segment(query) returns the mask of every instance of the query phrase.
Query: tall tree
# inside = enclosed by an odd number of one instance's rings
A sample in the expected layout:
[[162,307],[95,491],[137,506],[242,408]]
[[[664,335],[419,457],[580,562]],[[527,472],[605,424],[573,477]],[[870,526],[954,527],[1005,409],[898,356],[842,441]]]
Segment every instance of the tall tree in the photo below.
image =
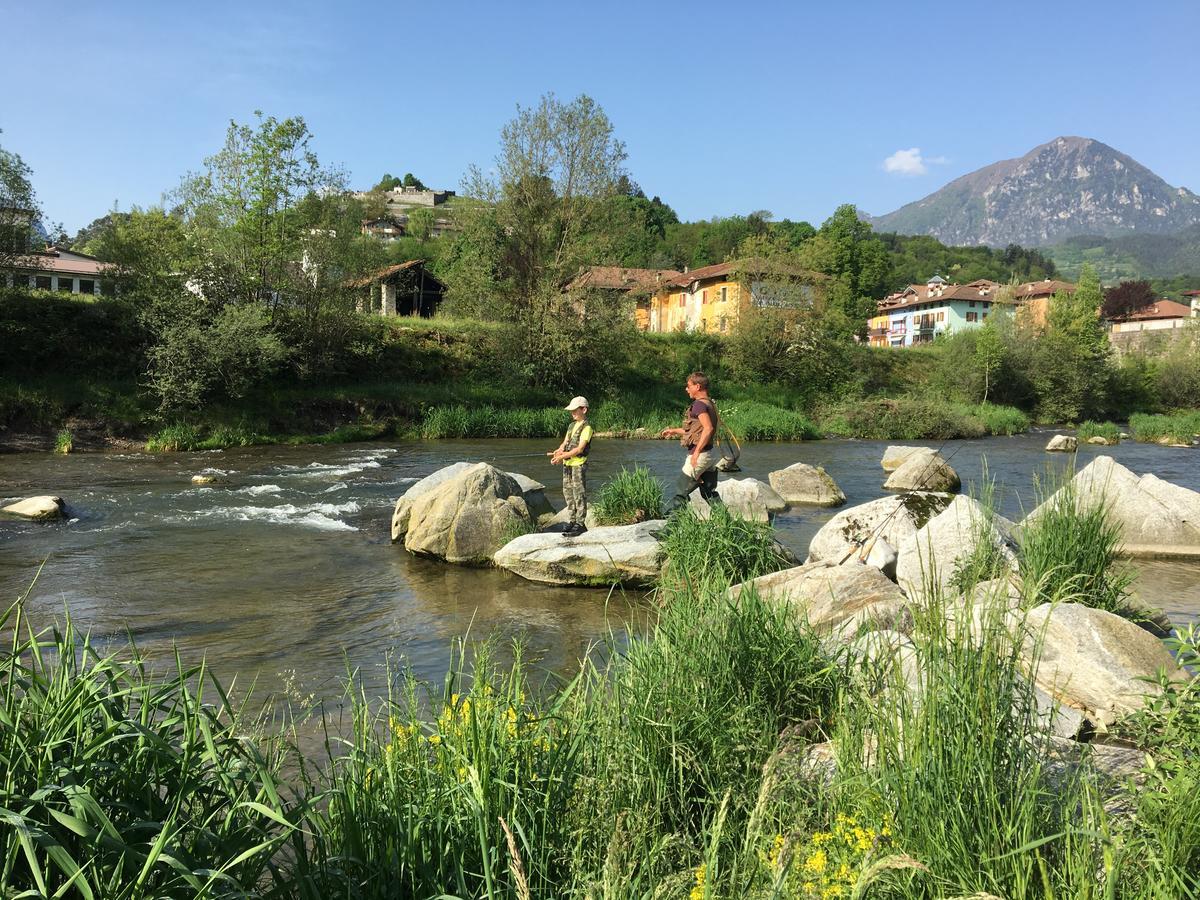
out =
[[1126,317],[1154,303],[1157,296],[1148,280],[1132,281],[1126,280],[1105,291],[1101,312],[1104,318],[1111,319]]
[[19,155],[0,147],[0,267],[14,267],[28,262],[29,255],[35,248],[35,226],[42,216],[32,183],[32,171]]
[[1110,389],[1108,363],[1111,350],[1100,313],[1103,295],[1099,280],[1093,269],[1085,264],[1074,293],[1062,292],[1051,298],[1047,313],[1046,329],[1037,346],[1033,379],[1038,399],[1038,416],[1044,421],[1062,422],[1079,421],[1100,416],[1106,411]]
[[830,299],[861,332],[865,332],[868,318],[872,315],[890,280],[890,260],[886,247],[873,233],[870,225],[860,219],[854,205],[846,204],[841,206],[801,248],[800,257],[804,266],[832,277]]
[[595,342],[603,337],[593,317],[613,315],[614,308],[563,297],[562,288],[583,267],[609,255],[616,242],[605,226],[609,200],[616,196],[626,152],[605,112],[586,94],[565,103],[549,93],[533,108],[518,107],[517,116],[504,127],[492,177],[473,167],[465,182],[466,193],[485,202],[467,211],[446,272],[450,294],[449,302],[461,310],[493,316],[518,324],[527,376],[541,383],[567,384],[587,370]]

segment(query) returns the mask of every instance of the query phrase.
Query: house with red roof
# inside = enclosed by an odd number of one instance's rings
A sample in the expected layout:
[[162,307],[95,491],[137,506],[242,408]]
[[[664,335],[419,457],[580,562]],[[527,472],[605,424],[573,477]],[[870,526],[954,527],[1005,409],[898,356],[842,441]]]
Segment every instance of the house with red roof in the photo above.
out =
[[1142,331],[1153,331],[1179,328],[1190,324],[1194,311],[1192,306],[1166,299],[1159,299],[1153,303],[1131,314],[1110,321],[1110,330],[1114,334]]
[[42,251],[31,252],[20,257],[15,267],[7,272],[0,272],[0,285],[55,291],[66,293],[100,295],[104,286],[104,276],[112,270],[111,265],[85,254],[51,246]]

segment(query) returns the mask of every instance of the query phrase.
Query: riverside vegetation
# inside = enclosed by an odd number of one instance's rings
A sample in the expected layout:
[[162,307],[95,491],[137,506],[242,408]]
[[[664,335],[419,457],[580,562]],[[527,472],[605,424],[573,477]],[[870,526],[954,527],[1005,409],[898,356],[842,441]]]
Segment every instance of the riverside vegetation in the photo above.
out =
[[[460,647],[443,685],[426,685],[397,671],[390,697],[374,699],[348,683],[349,725],[342,733],[316,712],[327,739],[324,758],[300,758],[291,728],[251,714],[253,699],[232,697],[205,668],[154,671],[130,649],[104,655],[71,628],[35,637],[17,604],[0,621],[13,643],[0,661],[1,883],[18,894],[94,897],[628,897],[889,898],[982,896],[1155,898],[1195,896],[1200,879],[1200,679],[1171,683],[1142,711],[1118,722],[1112,733],[1149,754],[1139,777],[1104,795],[1092,778],[1056,767],[1019,649],[1001,615],[986,615],[972,628],[949,629],[959,600],[941,592],[916,609],[912,641],[924,675],[917,691],[878,690],[869,669],[812,631],[793,606],[762,600],[749,588],[731,602],[729,585],[783,567],[770,526],[731,518],[718,507],[706,524],[686,510],[670,523],[664,542],[668,573],[652,597],[658,615],[645,633],[583,661],[575,677],[547,680],[519,644],[501,666],[490,642]],[[1124,575],[1113,567],[1120,534],[1100,515],[1091,525],[1069,496],[1023,535],[1029,607],[1047,597],[1111,608],[1123,595]],[[828,739],[840,749],[829,773],[789,765],[789,747]],[[988,553],[975,553],[955,576],[960,588],[981,584],[996,574]],[[1183,664],[1200,665],[1200,634],[1188,628],[1169,640]],[[619,494],[644,502],[654,486],[627,472]],[[1063,532],[1081,534],[1082,547],[1055,538]]]
[[[544,436],[558,432],[561,397],[582,393],[600,402],[594,413],[600,430],[632,435],[674,424],[683,406],[679,384],[695,368],[712,374],[728,423],[746,440],[804,439],[822,434],[903,439],[1010,434],[1037,422],[1075,422],[1200,409],[1200,357],[1194,337],[1114,359],[1096,313],[1105,297],[1094,274],[1084,269],[1076,294],[1053,299],[1044,329],[994,314],[983,327],[902,352],[864,347],[860,340],[877,297],[939,271],[958,280],[1054,277],[1054,264],[1032,249],[947,248],[932,239],[878,235],[846,204],[818,227],[758,214],[683,224],[660,198],[648,199],[624,169],[625,151],[604,111],[585,95],[568,102],[547,95],[504,127],[491,176],[471,169],[461,195],[446,211],[454,232],[436,239],[426,228],[388,246],[359,234],[362,219],[382,212],[380,192],[360,201],[346,190],[344,175],[317,160],[304,119],[260,116],[254,124],[231,123],[224,144],[171,194],[172,208],[113,212],[80,234],[79,247],[109,263],[116,295],[87,298],[5,288],[0,295],[0,429],[55,431],[69,426],[85,448],[92,434],[145,439],[156,449],[200,449],[288,440],[348,440],[395,435],[433,437]],[[739,258],[769,259],[773,271],[804,272],[805,284],[767,275],[755,287],[769,302],[744,312],[729,335],[650,335],[635,331],[629,298],[563,289],[586,265],[695,266]],[[354,311],[368,291],[354,284],[387,264],[421,257],[448,288],[442,312],[432,320],[384,320]]]

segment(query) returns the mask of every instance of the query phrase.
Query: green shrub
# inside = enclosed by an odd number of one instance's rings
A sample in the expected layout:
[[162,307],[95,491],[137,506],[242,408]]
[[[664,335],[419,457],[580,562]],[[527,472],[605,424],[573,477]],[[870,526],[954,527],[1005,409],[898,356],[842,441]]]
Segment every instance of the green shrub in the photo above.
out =
[[635,522],[661,518],[664,497],[662,484],[644,467],[636,466],[632,469],[623,469],[596,492],[592,505],[599,525],[621,525]]
[[783,568],[791,563],[790,556],[776,541],[772,526],[768,523],[750,521],[732,514],[723,503],[713,503],[707,520],[699,517],[690,505],[672,515],[661,541],[671,583],[686,583],[697,586],[712,583],[726,585],[742,582]]
[[818,428],[805,416],[798,412],[759,402],[747,400],[740,400],[732,402],[720,403],[718,407],[721,418],[740,440],[751,441],[789,441],[819,439],[822,435]]
[[69,429],[63,428],[57,433],[54,452],[62,454],[68,454],[72,452],[73,448],[73,435]]
[[1118,552],[1122,537],[1121,527],[1111,516],[1103,503],[1087,504],[1081,501],[1073,482],[1067,481],[1051,494],[1039,487],[1042,503],[1032,521],[1027,520],[1021,531],[1020,572],[1029,605],[1047,602],[1076,602],[1125,616],[1135,615],[1129,605],[1129,589],[1135,574],[1119,562]]
[[1119,444],[1121,431],[1115,423],[1109,422],[1100,423],[1092,421],[1085,421],[1078,426],[1077,436],[1080,441],[1086,441],[1093,437],[1102,437],[1110,444]]

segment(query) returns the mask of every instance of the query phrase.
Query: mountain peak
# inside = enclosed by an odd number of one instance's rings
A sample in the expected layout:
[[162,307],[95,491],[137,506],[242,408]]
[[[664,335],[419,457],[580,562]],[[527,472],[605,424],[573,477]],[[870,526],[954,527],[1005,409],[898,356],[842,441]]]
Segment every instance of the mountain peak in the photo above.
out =
[[940,190],[891,213],[870,219],[876,230],[931,235],[948,244],[983,244],[1000,246],[1013,242],[1036,247],[1081,234],[1115,236],[1132,233],[1173,233],[1200,222],[1200,199],[1185,188],[1173,187],[1132,158],[1095,139],[1078,136],[1059,136],[1014,159],[1003,160],[955,179]]

